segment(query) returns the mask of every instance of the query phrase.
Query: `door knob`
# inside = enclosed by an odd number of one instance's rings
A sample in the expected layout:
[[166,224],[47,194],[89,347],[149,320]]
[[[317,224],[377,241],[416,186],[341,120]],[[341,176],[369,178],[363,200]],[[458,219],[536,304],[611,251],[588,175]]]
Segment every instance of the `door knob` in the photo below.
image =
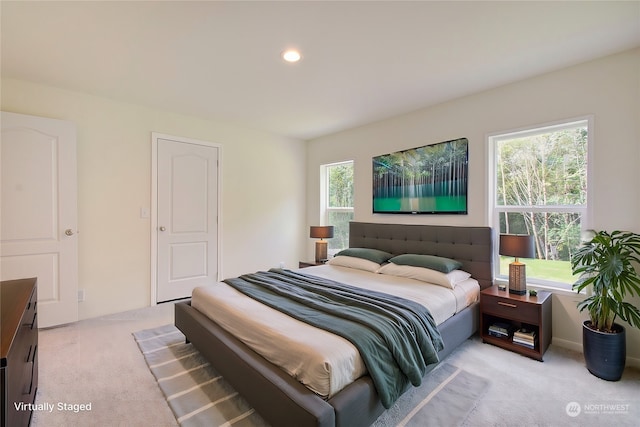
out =
[[167,229],[163,226],[160,226],[159,229],[159,230],[163,232]]
[[66,229],[64,233],[68,236],[72,236],[74,233],[72,229]]

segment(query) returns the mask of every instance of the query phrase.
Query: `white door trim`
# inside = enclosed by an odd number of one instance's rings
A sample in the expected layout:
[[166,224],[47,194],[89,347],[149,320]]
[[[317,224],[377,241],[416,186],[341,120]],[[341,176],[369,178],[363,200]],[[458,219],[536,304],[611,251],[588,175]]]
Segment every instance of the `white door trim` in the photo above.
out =
[[157,303],[157,256],[158,258],[157,245],[158,209],[158,140],[163,139],[181,143],[213,147],[217,148],[218,152],[217,183],[217,220],[216,224],[217,242],[217,275],[216,280],[221,280],[223,276],[221,264],[222,244],[222,165],[222,145],[217,143],[189,138],[170,135],[154,132],[150,136],[152,136],[151,203],[151,222],[150,226],[151,244],[151,280],[150,305],[154,307]]

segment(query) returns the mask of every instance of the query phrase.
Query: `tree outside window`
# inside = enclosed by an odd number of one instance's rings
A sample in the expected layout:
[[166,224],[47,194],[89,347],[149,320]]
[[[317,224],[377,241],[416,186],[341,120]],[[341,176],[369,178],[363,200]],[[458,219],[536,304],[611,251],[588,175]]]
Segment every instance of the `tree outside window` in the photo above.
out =
[[326,192],[324,198],[324,225],[334,225],[334,237],[328,240],[328,251],[331,256],[340,250],[348,247],[349,231],[349,222],[354,219],[353,199],[353,161],[349,161],[322,166],[321,171],[324,176]]
[[[494,223],[500,233],[533,235],[535,243],[536,259],[526,260],[528,281],[568,288],[576,280],[571,273],[570,258],[580,244],[581,224],[585,221],[587,210],[587,195],[588,179],[587,172],[589,123],[587,119],[579,121],[489,137],[489,141],[494,155]],[[508,264],[513,259],[501,256],[497,276],[506,278],[508,274]]]

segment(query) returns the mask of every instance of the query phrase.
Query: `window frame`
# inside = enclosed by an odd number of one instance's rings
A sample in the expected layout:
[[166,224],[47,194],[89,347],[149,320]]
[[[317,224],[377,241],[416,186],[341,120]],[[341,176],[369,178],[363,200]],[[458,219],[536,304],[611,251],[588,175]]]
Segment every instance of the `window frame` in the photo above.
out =
[[[587,115],[548,123],[538,124],[510,130],[494,132],[486,135],[486,140],[488,160],[488,214],[489,222],[494,231],[495,242],[499,242],[500,226],[500,215],[507,213],[579,213],[581,217],[580,225],[582,232],[592,228],[592,207],[593,169],[592,165],[594,137],[594,115]],[[498,142],[518,138],[522,138],[579,127],[584,125],[587,127],[587,157],[586,168],[587,178],[586,200],[584,205],[537,205],[533,206],[505,205],[498,205],[497,176],[497,152],[496,147]],[[534,287],[556,291],[572,291],[572,284],[527,276],[527,284]],[[508,282],[508,274],[500,274],[500,262],[499,247],[496,243],[494,247],[494,281],[499,282]]]
[[[329,206],[330,194],[329,196],[330,187],[329,178],[330,180],[329,168],[342,165],[350,164],[353,170],[355,180],[355,160],[344,160],[320,165],[320,225],[329,225],[329,219],[330,213],[335,212],[341,213],[350,212],[355,216],[355,211],[354,206],[348,207],[333,207]],[[353,204],[355,205],[355,188],[354,186]],[[329,255],[337,250],[332,251],[330,247],[329,251]]]

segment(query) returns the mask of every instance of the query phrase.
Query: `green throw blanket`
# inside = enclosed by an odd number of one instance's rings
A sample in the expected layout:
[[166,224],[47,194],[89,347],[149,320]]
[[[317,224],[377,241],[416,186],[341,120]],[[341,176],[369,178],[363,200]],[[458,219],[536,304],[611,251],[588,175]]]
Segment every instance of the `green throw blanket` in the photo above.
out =
[[268,272],[260,272],[225,280],[226,283],[243,293],[294,318],[338,335],[348,340],[359,350],[385,408],[389,408],[405,390],[409,383],[415,386],[420,385],[428,365],[439,362],[437,354],[444,346],[433,318],[427,309],[419,304],[399,297],[342,284],[331,280],[280,269],[273,269]]

